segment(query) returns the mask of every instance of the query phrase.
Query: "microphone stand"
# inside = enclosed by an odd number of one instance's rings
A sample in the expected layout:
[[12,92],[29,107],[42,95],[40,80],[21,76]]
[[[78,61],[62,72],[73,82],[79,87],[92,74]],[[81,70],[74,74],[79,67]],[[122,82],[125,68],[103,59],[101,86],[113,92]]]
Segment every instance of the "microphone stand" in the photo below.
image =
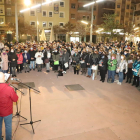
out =
[[31,89],[32,89],[37,92],[39,93],[41,92],[23,83],[18,80],[15,80],[22,84],[28,87],[29,89],[29,94],[30,108],[30,122],[29,123],[19,124],[21,125],[25,125],[30,124],[32,127],[33,132],[35,135],[33,124],[42,120],[38,120],[33,122],[32,118],[32,114],[31,101]]
[[[20,111],[18,111],[18,105],[16,101],[16,106],[17,110],[16,114],[11,118],[13,118],[17,116],[17,117],[21,117],[26,120],[28,120],[26,118],[20,115]],[[17,90],[20,91],[24,96],[24,93],[14,86],[10,84],[10,86],[12,86],[15,90],[17,94]]]

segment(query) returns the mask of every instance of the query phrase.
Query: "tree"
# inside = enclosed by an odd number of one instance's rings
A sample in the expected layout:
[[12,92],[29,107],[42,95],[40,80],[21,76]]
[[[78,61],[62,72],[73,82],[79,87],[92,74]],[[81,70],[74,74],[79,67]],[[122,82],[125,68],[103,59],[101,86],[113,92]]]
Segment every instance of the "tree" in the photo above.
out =
[[106,35],[106,34],[103,35],[107,36],[111,37],[111,38],[119,36],[118,35],[118,33],[115,33],[114,35],[113,29],[122,29],[123,28],[119,23],[115,21],[116,15],[114,14],[104,14],[103,17],[104,18],[103,23],[101,26],[103,29],[104,27],[104,32],[109,32],[111,33]]

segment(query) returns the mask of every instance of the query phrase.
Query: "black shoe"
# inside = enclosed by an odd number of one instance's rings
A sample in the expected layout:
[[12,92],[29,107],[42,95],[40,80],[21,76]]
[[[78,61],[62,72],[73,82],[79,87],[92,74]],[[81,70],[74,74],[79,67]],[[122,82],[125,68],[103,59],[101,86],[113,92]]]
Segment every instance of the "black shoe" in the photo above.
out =
[[30,71],[32,70],[31,68]]
[[50,72],[48,69],[46,72]]
[[26,71],[29,73],[31,71]]
[[99,80],[102,81],[102,79]]
[[15,74],[14,77],[17,77]]
[[139,85],[136,85],[137,88]]
[[26,71],[25,72],[26,74]]
[[125,82],[128,83],[128,80]]
[[103,84],[105,80],[102,80]]
[[34,71],[36,70],[34,69],[33,69]]
[[131,83],[131,80],[128,82]]
[[14,75],[11,76],[14,77]]

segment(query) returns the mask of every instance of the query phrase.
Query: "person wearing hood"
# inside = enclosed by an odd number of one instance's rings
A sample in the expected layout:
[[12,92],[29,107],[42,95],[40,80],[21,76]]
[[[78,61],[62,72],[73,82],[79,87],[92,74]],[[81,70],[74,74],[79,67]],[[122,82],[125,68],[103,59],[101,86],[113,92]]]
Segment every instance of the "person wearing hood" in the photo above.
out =
[[9,60],[8,62],[8,56],[6,50],[5,52],[5,48],[1,54],[1,59],[3,60],[2,63],[2,72],[4,73],[8,73],[8,64]]
[[28,49],[25,49],[23,55],[22,53],[23,57],[23,64],[25,72],[25,73],[28,72],[29,74],[30,70],[29,68],[30,62],[30,56],[27,50]]
[[18,98],[17,94],[16,93],[13,88],[9,86],[9,85],[5,83],[5,77],[3,73],[1,71],[0,74],[0,140],[2,135],[2,130],[3,120],[4,120],[6,132],[6,140],[12,140],[12,122],[13,106],[13,102],[17,102]]
[[38,50],[35,55],[37,67],[38,72],[41,72],[42,71],[43,57],[44,57],[43,53],[42,53],[40,48],[38,48]]
[[59,50],[58,52],[57,48],[54,48],[54,52],[52,54],[52,58],[54,63],[53,68],[54,72],[57,72],[58,70],[59,63],[60,57]]
[[30,70],[33,70],[31,69],[35,70],[35,55],[36,51],[34,49],[32,45],[29,51],[30,59]]
[[16,77],[16,69],[18,57],[17,56],[13,49],[14,48],[11,48],[11,52],[9,54],[8,59],[10,62],[10,68],[12,75],[12,77]]
[[66,73],[66,69],[69,68],[65,66],[68,65],[69,67],[69,62],[68,64],[69,60],[69,54],[66,48],[64,48],[64,51],[62,57],[63,69],[63,73],[67,74]]

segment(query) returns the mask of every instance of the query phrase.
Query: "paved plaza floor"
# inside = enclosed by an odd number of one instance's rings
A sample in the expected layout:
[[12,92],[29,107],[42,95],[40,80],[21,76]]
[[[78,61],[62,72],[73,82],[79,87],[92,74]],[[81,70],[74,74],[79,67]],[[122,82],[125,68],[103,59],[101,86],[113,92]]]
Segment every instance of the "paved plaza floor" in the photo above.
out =
[[[32,71],[29,73],[23,73],[17,76],[24,82],[34,82],[36,89],[40,90],[40,94],[31,91],[32,101],[32,105],[33,121],[40,120],[41,118],[41,122],[34,123],[35,134],[32,133],[32,129],[31,125],[19,126],[14,136],[14,140],[140,140],[140,92],[134,87],[124,82],[121,86],[116,84],[117,83],[110,84],[106,82],[104,83],[100,82],[98,76],[98,80],[92,81],[93,80],[82,75],[74,75],[72,69],[68,70],[67,74],[62,77],[57,78],[56,74],[52,70],[50,73],[46,73],[44,68],[42,72]],[[30,122],[29,101],[29,95],[27,89],[22,90],[26,94],[22,96],[21,105],[21,115],[29,119],[26,121],[20,117],[20,123]],[[82,86],[85,90],[69,91],[64,85],[78,84]],[[18,124],[19,118],[13,118],[13,134]],[[14,115],[16,111],[15,103],[14,106]],[[18,91],[18,95],[21,99],[21,95]],[[20,98],[18,103],[20,104]]]

